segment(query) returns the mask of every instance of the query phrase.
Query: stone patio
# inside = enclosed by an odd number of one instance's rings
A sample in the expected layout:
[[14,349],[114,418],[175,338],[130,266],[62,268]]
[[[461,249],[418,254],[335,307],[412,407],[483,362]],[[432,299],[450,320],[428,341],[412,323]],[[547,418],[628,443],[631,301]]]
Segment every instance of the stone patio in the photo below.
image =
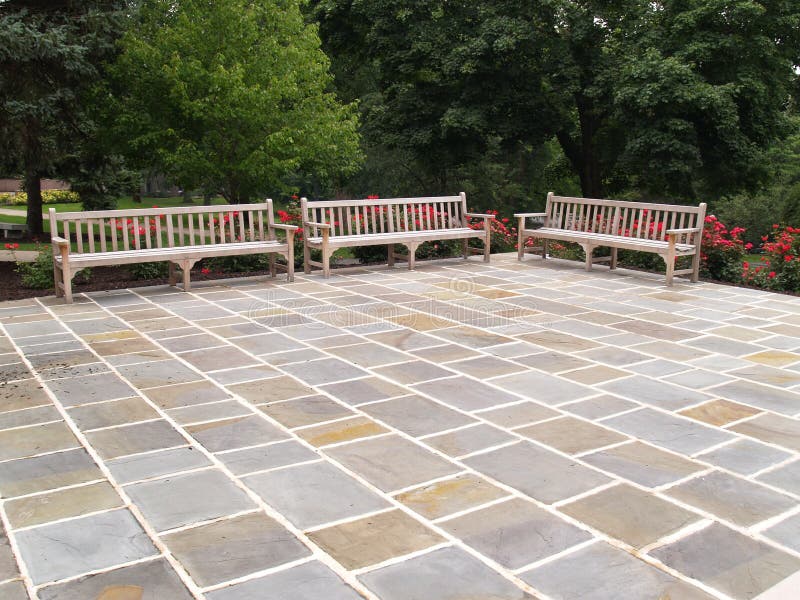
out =
[[420,264],[415,272],[381,267],[341,271],[330,279],[299,275],[295,284],[257,278],[198,284],[190,295],[165,287],[89,294],[69,306],[53,298],[0,304],[0,599],[66,600],[350,600],[358,598],[401,600],[798,598],[800,567],[800,298],[704,283],[665,288],[662,276],[622,271],[585,273],[579,264],[532,259],[520,265],[511,255],[494,255],[491,265],[457,260]]

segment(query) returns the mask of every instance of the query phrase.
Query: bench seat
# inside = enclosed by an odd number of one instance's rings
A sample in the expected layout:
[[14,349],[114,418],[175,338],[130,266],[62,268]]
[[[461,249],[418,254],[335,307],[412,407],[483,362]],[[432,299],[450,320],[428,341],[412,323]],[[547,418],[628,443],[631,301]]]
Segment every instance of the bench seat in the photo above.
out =
[[[655,252],[663,251],[665,254],[669,249],[669,242],[667,241],[632,238],[607,234],[600,234],[588,232],[577,232],[548,228],[534,229],[537,238],[546,238],[578,243],[592,242],[595,246],[604,247],[614,247],[622,249],[643,251],[649,249]],[[675,250],[678,255],[690,255],[694,253],[695,247],[690,244],[681,244],[675,243]]]
[[[437,229],[425,231],[415,231],[395,233],[385,233],[337,236],[329,239],[329,245],[339,247],[394,244],[402,244],[410,240],[422,242],[450,239],[477,238],[484,237],[484,231],[468,228],[458,228],[454,229]],[[323,240],[322,236],[307,238],[308,243],[315,247],[321,247]]]

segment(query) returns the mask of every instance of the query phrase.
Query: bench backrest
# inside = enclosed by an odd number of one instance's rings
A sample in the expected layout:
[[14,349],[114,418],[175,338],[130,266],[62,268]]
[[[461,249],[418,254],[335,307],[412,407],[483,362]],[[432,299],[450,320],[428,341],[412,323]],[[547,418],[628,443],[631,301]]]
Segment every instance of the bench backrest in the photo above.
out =
[[702,203],[698,206],[690,206],[566,197],[557,196],[548,193],[544,226],[561,229],[613,235],[652,240],[665,240],[667,229],[703,228],[707,204]]
[[56,213],[52,207],[49,212],[51,234],[77,243],[77,253],[90,253],[148,248],[163,248],[210,245],[240,241],[262,241],[275,239],[272,200],[257,204],[202,206],[71,212]]
[[[409,198],[347,200],[325,201],[309,201],[305,198],[301,198],[301,209],[304,222],[331,224],[330,236],[357,235],[411,231],[421,231],[462,228],[469,226],[465,193],[456,196]],[[309,234],[314,237],[320,236],[319,228],[312,225],[309,229]]]

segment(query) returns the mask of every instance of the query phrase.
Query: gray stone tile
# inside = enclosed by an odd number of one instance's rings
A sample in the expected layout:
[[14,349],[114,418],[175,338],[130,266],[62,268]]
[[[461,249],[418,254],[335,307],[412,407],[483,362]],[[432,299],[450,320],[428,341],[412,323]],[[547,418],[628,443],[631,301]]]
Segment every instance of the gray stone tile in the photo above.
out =
[[376,343],[363,343],[352,345],[330,348],[329,352],[339,357],[360,367],[368,368],[393,363],[405,362],[409,360],[409,355]]
[[796,514],[774,525],[763,532],[765,536],[797,552],[800,552],[800,515]]
[[11,579],[19,576],[19,570],[7,536],[3,527],[0,524],[0,581]]
[[205,381],[193,382],[146,390],[143,394],[161,408],[170,409],[219,401],[231,398],[231,395],[209,382]]
[[121,425],[127,423],[149,420],[159,418],[159,414],[145,401],[138,397],[130,398],[86,405],[70,409],[69,413],[80,430],[86,430]]
[[413,436],[421,436],[477,422],[475,420],[435,402],[418,396],[406,396],[399,398],[367,405],[360,408],[367,414],[387,424]]
[[32,374],[29,368],[23,362],[16,362],[7,364],[0,366],[0,383],[4,383],[17,380],[31,378]]
[[732,434],[708,427],[689,420],[662,413],[649,408],[645,408],[641,410],[606,419],[602,422],[607,426],[662,447],[685,454],[692,454],[731,439]]
[[243,367],[251,365],[260,364],[258,359],[247,354],[238,349],[234,346],[229,345],[216,348],[202,349],[181,353],[179,357],[193,366],[203,372],[213,371]]
[[561,407],[564,410],[589,419],[597,419],[635,408],[639,405],[629,400],[610,395],[604,395],[565,405]]
[[714,523],[698,532],[655,550],[651,554],[668,566],[681,572],[734,598],[741,599],[752,599],[800,569],[800,560],[766,544],[745,536],[718,523]]
[[727,382],[732,379],[728,376],[718,373],[700,369],[694,369],[665,378],[665,381],[676,384],[685,386],[694,389],[698,389]]
[[38,321],[14,324],[5,324],[6,333],[13,339],[23,338],[33,336],[42,336],[62,333],[66,333],[65,327],[57,321],[51,320],[45,321]]
[[291,377],[285,376],[280,376],[265,380],[251,381],[227,386],[228,390],[255,404],[273,402],[311,395],[315,393],[313,389]]
[[519,401],[519,397],[502,391],[480,382],[461,376],[443,380],[427,382],[416,385],[415,389],[433,398],[456,408],[469,411],[492,407]]
[[185,445],[187,441],[165,420],[160,420],[112,428],[87,433],[86,437],[103,460],[107,460],[137,453]]
[[133,385],[140,389],[190,382],[202,379],[197,373],[185,366],[177,360],[165,360],[118,367],[119,373]]
[[156,530],[162,531],[255,508],[255,504],[221,472],[215,469],[172,476],[167,478],[130,485],[125,490],[141,510],[144,516]]
[[180,425],[185,425],[209,421],[213,421],[248,416],[254,414],[252,410],[236,400],[226,400],[224,401],[166,410],[168,415]]
[[764,349],[759,346],[751,344],[717,336],[709,335],[686,342],[687,345],[692,347],[726,355],[736,357],[755,353]]
[[566,416],[544,422],[516,429],[515,433],[549,446],[568,454],[575,454],[626,441],[628,438],[613,431],[573,417]]
[[425,443],[451,456],[460,456],[518,439],[501,430],[486,424],[479,424],[475,426],[431,437],[425,438]]
[[8,500],[5,504],[6,513],[11,526],[15,528],[31,527],[58,520],[87,514],[93,512],[111,509],[119,507],[123,504],[119,495],[107,481],[42,493],[38,495]]
[[388,436],[374,439],[369,439],[327,449],[325,453],[355,472],[383,491],[393,491],[458,472],[461,468],[411,442],[397,436]]
[[304,462],[320,458],[317,454],[295,440],[286,441],[257,447],[238,450],[222,453],[217,456],[231,472],[238,475],[285,466],[297,463]]
[[800,405],[800,394],[786,390],[782,390],[752,382],[738,380],[712,389],[712,393],[723,398],[770,410],[787,415],[797,415]]
[[777,415],[769,414],[764,414],[733,426],[731,430],[753,437],[762,441],[775,444],[800,453],[800,421]]
[[637,441],[632,443],[604,450],[592,454],[581,456],[582,460],[594,466],[644,486],[655,487],[687,477],[691,474],[706,469],[705,465],[689,460],[680,456],[657,449]]
[[[560,455],[528,442],[513,445],[465,459],[464,463],[484,474],[514,488],[536,499],[549,504],[582,493],[609,482],[610,478]],[[570,477],[562,477],[565,472],[569,472]],[[534,470],[530,465],[537,465]]]
[[758,484],[717,471],[687,481],[666,491],[667,494],[691,506],[695,506],[737,525],[748,527],[784,512],[795,506],[796,502],[792,498],[778,493]]
[[305,529],[333,521],[381,509],[387,507],[388,503],[379,496],[329,463],[321,462],[296,466],[251,476],[244,479],[245,484],[263,498],[265,502],[279,511],[296,526]]
[[532,400],[545,404],[552,405],[579,399],[588,396],[597,394],[591,388],[551,375],[533,372],[527,372],[493,379],[491,383],[501,388],[521,395]]
[[106,464],[117,482],[123,485],[139,480],[152,478],[211,465],[210,461],[199,451],[192,447],[182,447],[144,454],[123,457],[107,461]]
[[440,523],[441,527],[473,548],[509,569],[516,569],[550,556],[591,538],[591,534],[528,502],[520,499],[513,499]]
[[280,372],[271,366],[263,364],[253,364],[253,365],[211,372],[207,376],[215,381],[224,385],[228,385],[255,380],[262,380],[266,378],[279,378]]
[[40,406],[9,412],[0,413],[0,430],[18,427],[33,425],[61,420],[61,415],[57,409],[53,406]]
[[371,590],[383,600],[455,600],[471,598],[485,600],[533,600],[534,597],[516,586],[505,578],[462,550],[449,546],[400,563],[387,566],[359,576],[360,580]]
[[641,375],[600,385],[604,390],[622,397],[669,410],[676,410],[711,399],[708,395],[642,376]]
[[641,548],[681,529],[701,519],[700,515],[693,513],[667,501],[627,484],[620,484],[560,507],[562,512],[636,548]]
[[0,431],[0,461],[5,460],[22,458],[44,453],[78,447],[80,444],[73,434],[70,428],[62,421],[30,426],[22,428]]
[[750,440],[743,439],[701,455],[698,458],[742,475],[749,475],[790,458],[790,453]]
[[19,580],[15,580],[0,585],[0,596],[5,600],[30,600],[24,584]]
[[17,539],[22,557],[27,565],[34,585],[65,578],[158,554],[157,550],[128,510],[117,510],[17,532]]
[[208,348],[222,345],[225,343],[213,335],[203,333],[193,335],[167,339],[159,341],[161,346],[173,352],[185,352],[204,348]]
[[623,348],[615,347],[604,347],[588,350],[580,353],[580,356],[595,361],[613,366],[624,366],[651,359],[649,356]]
[[[238,337],[231,340],[231,343],[247,351],[257,355],[271,354],[295,350],[299,350],[305,348],[303,344],[293,340],[279,333],[269,333],[264,329],[260,327],[261,331],[258,335],[254,335],[245,337]],[[271,358],[268,362],[272,363]]]
[[263,513],[253,513],[177,532],[163,537],[163,541],[196,583],[203,587],[214,585],[287,563],[310,555],[311,551],[283,526]]
[[[137,600],[189,600],[193,597],[188,591],[177,575],[165,559],[161,558],[144,563],[125,567],[103,573],[82,577],[70,582],[41,589],[38,593],[39,600],[84,600],[88,599],[111,600],[133,598]],[[137,596],[125,596],[125,592],[135,593]]]
[[557,411],[534,402],[528,401],[523,401],[516,404],[499,408],[488,410],[484,410],[476,414],[482,418],[502,427],[507,427],[512,428],[518,426],[532,423],[555,417],[561,414]]
[[349,586],[332,571],[318,561],[312,561],[274,574],[230,586],[207,594],[209,600],[359,600],[363,597]]
[[186,427],[186,431],[209,451],[215,452],[262,444],[288,438],[288,434],[273,425],[259,415],[249,416],[210,422]]
[[406,385],[418,383],[451,376],[454,372],[440,367],[426,361],[417,360],[413,360],[408,362],[391,365],[373,369],[377,373],[401,385]]
[[305,426],[350,416],[357,414],[348,408],[324,396],[319,395],[279,402],[259,407],[261,411],[286,427],[291,428]]
[[800,496],[800,460],[798,460],[779,468],[764,474],[760,475],[757,479],[763,482],[786,490]]
[[96,375],[48,381],[46,385],[63,405],[68,407],[114,399],[127,398],[135,395],[135,390],[113,373],[103,373]]
[[60,487],[82,483],[103,478],[102,473],[86,451],[81,448],[42,456],[4,462],[0,463],[0,495],[6,498],[38,492]]
[[397,385],[376,377],[369,377],[356,380],[322,386],[319,388],[341,401],[354,406],[367,402],[408,395],[408,390]]
[[603,542],[599,542],[562,558],[520,575],[522,579],[550,597],[562,600],[616,600],[624,596],[625,600],[653,600],[658,599],[709,600],[713,597],[621,550]]

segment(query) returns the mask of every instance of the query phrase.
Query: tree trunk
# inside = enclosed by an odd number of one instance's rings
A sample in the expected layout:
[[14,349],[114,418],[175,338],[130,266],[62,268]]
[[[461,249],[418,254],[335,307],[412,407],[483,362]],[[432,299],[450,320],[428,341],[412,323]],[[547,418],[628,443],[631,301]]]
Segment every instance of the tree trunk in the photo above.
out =
[[182,204],[193,204],[193,200],[191,195],[191,191],[187,189],[184,189],[183,194],[183,199]]
[[580,179],[581,189],[583,197],[601,199],[603,195],[602,176],[601,167],[595,138],[601,123],[599,118],[593,113],[592,101],[576,94],[576,106],[578,113],[578,141],[566,130],[558,131],[556,136],[566,156]]
[[206,206],[210,206],[212,203],[212,193],[206,190],[203,194],[203,205]]
[[25,188],[27,196],[27,216],[26,221],[29,234],[35,236],[40,236],[44,234],[42,213],[43,207],[41,189],[41,178],[39,174],[33,170],[29,170],[26,174],[25,181]]

